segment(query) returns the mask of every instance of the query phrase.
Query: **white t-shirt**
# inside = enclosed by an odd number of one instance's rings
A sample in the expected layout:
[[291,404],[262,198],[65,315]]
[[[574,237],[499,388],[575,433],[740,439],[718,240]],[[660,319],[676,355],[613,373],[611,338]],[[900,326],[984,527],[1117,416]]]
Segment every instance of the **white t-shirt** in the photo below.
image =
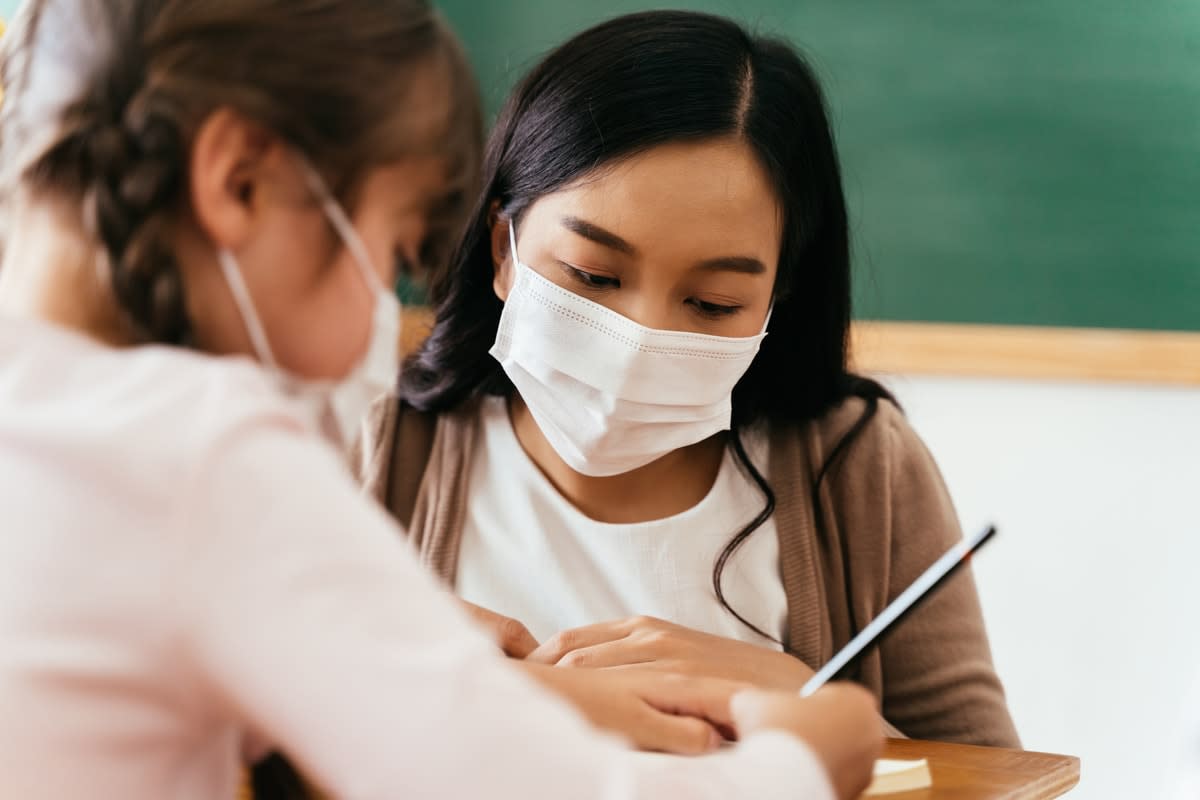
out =
[[[539,641],[570,628],[638,615],[653,616],[705,632],[778,649],[778,645],[750,630],[719,604],[712,583],[714,561],[732,537],[762,510],[765,500],[728,448],[712,488],[698,505],[665,519],[631,524],[611,524],[590,519],[564,498],[524,452],[513,430],[504,398],[489,398],[481,405],[483,440],[470,465],[469,498],[457,569],[456,590],[463,599],[521,621]],[[743,543],[726,564],[721,585],[732,608],[781,641],[787,618],[787,600],[780,571],[778,540],[771,518]],[[766,475],[767,437],[751,433],[744,440],[752,462]]]
[[24,798],[218,798],[235,796],[243,754],[250,741],[279,747],[336,797],[570,798],[829,798],[830,784],[807,746],[783,733],[758,734],[729,752],[705,758],[642,762],[512,669],[410,555],[391,519],[359,494],[339,454],[321,442],[301,410],[281,395],[265,373],[247,360],[211,358],[167,348],[109,349],[47,324],[0,319],[0,795]]

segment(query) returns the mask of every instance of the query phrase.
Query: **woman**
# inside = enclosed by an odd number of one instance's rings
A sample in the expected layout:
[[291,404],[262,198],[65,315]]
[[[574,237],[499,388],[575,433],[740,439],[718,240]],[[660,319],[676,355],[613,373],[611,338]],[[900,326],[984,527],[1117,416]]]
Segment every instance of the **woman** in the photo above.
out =
[[[550,797],[776,796],[786,787],[848,798],[865,785],[878,744],[868,697],[844,686],[810,703],[781,695],[741,694],[731,709],[732,683],[667,680],[648,671],[599,675],[507,662],[407,555],[393,523],[357,493],[343,449],[374,392],[395,382],[398,307],[391,291],[397,257],[418,251],[459,130],[450,40],[426,3],[406,0],[30,0],[6,39],[0,76],[8,92],[0,119],[0,194],[9,204],[0,289],[0,675],[0,777],[4,793],[22,797],[232,797],[242,760],[276,748],[336,797],[526,797],[532,784]],[[638,761],[534,683],[573,699],[596,723],[667,749],[703,753],[729,728],[746,740],[730,753],[684,763]]]
[[[794,690],[961,535],[950,499],[928,453],[882,386],[848,372],[846,346],[850,309],[849,231],[837,157],[820,88],[807,65],[781,41],[752,36],[727,19],[687,12],[652,12],[617,18],[580,34],[548,55],[515,89],[489,138],[483,191],[454,263],[439,288],[433,333],[405,367],[398,400],[382,404],[367,427],[361,471],[436,571],[485,617],[522,622],[530,635],[512,637],[508,650],[537,662],[590,667],[648,667]],[[886,720],[907,736],[999,745],[1018,743],[991,660],[973,581],[964,576],[946,588],[860,665],[855,678],[879,697]]]

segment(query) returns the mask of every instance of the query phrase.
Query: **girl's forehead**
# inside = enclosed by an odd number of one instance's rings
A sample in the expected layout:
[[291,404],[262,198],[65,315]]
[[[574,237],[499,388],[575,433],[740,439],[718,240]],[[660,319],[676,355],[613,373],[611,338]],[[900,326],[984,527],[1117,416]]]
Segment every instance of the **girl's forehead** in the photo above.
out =
[[398,98],[388,124],[396,131],[397,141],[404,143],[405,155],[424,156],[435,155],[445,157],[449,161],[459,161],[466,157],[465,150],[478,149],[478,132],[470,121],[479,114],[470,97],[466,97],[459,87],[460,79],[448,57],[439,53],[414,69],[402,98]]

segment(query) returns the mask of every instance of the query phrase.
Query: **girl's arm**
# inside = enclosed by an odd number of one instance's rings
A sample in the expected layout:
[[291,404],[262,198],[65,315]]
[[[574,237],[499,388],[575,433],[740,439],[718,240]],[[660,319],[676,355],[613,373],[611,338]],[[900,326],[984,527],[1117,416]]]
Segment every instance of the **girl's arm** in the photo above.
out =
[[[179,601],[187,621],[180,633],[180,671],[198,683],[199,698],[269,741],[336,797],[430,796],[524,798],[533,795],[583,798],[690,797],[831,797],[830,781],[812,749],[793,736],[769,732],[751,735],[731,752],[700,759],[639,759],[612,739],[595,732],[570,708],[552,698],[509,664],[407,552],[385,511],[363,500],[334,453],[293,432],[255,429],[230,438],[188,489],[179,517],[189,534],[181,539]],[[849,770],[835,769],[838,786],[851,792],[870,764],[856,755]],[[839,740],[869,752],[871,737],[860,734]]]

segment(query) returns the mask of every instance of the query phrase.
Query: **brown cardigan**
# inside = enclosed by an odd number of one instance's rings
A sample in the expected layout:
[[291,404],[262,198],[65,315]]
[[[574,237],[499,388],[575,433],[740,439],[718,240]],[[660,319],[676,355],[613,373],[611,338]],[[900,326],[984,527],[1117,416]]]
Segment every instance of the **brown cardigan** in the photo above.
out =
[[[953,505],[931,455],[896,407],[884,400],[821,489],[826,518],[823,533],[818,534],[811,497],[815,470],[864,411],[864,402],[855,397],[811,425],[773,427],[770,432],[769,476],[777,498],[775,521],[780,543],[781,575],[789,604],[785,649],[814,669],[825,663],[931,563],[962,536]],[[973,576],[966,570],[942,588],[863,659],[855,679],[878,696],[885,719],[905,735],[915,738],[1012,747],[1020,746],[992,662]],[[447,583],[453,584],[469,487],[467,477],[481,430],[476,406],[436,416],[415,412],[390,398],[375,405],[354,461],[364,484],[404,526],[423,562]]]

